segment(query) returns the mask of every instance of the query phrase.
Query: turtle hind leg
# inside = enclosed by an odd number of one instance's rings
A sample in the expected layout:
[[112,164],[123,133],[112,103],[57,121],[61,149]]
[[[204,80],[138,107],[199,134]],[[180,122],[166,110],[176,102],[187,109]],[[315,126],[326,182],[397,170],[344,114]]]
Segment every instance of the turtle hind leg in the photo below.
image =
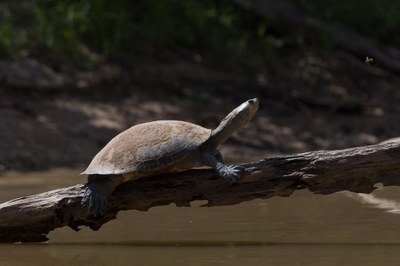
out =
[[223,163],[221,154],[219,152],[215,155],[212,154],[207,152],[203,152],[202,155],[203,159],[206,163],[207,164],[214,168],[214,169],[218,175],[231,182],[233,182],[237,181],[243,176],[244,172],[244,168],[240,166],[236,165],[232,165],[228,166]]
[[96,183],[90,183],[86,188],[84,192],[84,195],[81,201],[82,206],[87,206],[90,213],[96,216],[97,215],[102,214],[102,212],[107,204],[108,200],[108,198],[105,194],[101,193],[96,185]]
[[105,177],[96,177],[89,181],[83,195],[81,202],[82,205],[87,207],[90,213],[96,216],[102,214],[108,202],[110,196],[114,190],[116,186],[118,186],[120,182],[111,178]]

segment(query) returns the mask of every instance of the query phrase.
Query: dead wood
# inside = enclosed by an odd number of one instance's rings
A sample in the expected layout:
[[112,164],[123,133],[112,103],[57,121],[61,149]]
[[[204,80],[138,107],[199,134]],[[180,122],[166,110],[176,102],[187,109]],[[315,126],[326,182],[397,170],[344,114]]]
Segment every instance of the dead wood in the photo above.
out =
[[207,200],[207,207],[236,204],[258,198],[265,199],[275,196],[290,196],[295,190],[307,189],[316,194],[328,194],[344,190],[356,192],[369,193],[375,189],[375,184],[380,183],[384,185],[400,185],[400,142],[358,147],[343,150],[323,151],[318,151],[268,158],[258,162],[243,164],[246,170],[245,175],[239,182],[231,184],[216,176],[211,169],[197,169],[175,174],[140,179],[121,185],[115,192],[103,216],[97,217],[92,216],[80,204],[84,188],[82,184],[16,199],[0,204],[0,242],[29,241],[47,241],[46,234],[59,227],[68,226],[77,231],[79,226],[88,226],[94,230],[98,229],[105,223],[115,218],[119,210],[138,210],[145,211],[154,206],[160,206],[174,203],[178,206],[189,206],[193,200]]

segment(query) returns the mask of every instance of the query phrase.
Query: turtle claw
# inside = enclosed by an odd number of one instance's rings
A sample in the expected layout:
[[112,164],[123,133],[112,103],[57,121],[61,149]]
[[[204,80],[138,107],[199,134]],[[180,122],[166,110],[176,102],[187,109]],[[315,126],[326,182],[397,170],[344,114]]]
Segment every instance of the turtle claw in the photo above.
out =
[[222,158],[220,154],[218,153],[215,155],[212,154],[207,152],[203,152],[202,154],[204,162],[207,164],[213,167],[217,174],[227,180],[231,182],[235,182],[239,180],[243,175],[245,170],[244,167],[236,165],[227,166],[222,162]]
[[231,182],[235,182],[239,180],[243,175],[245,170],[244,167],[235,165],[227,166],[223,165],[225,166],[218,169],[218,171],[219,175],[225,179]]

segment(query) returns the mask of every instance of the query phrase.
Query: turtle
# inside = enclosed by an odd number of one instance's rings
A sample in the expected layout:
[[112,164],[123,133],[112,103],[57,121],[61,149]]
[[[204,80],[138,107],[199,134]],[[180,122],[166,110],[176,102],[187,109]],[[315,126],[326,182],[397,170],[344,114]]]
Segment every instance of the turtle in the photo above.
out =
[[231,182],[237,181],[244,174],[244,168],[237,165],[225,165],[218,147],[238,129],[246,124],[256,113],[259,103],[258,99],[254,98],[246,101],[232,111],[224,118],[216,129],[212,130],[189,122],[174,120],[159,120],[135,125],[119,134],[112,139],[98,152],[82,175],[88,175],[88,181],[80,204],[87,207],[90,213],[96,216],[102,215],[110,197],[117,186],[133,179],[183,171],[202,166],[209,166],[213,168],[218,176],[222,177]]

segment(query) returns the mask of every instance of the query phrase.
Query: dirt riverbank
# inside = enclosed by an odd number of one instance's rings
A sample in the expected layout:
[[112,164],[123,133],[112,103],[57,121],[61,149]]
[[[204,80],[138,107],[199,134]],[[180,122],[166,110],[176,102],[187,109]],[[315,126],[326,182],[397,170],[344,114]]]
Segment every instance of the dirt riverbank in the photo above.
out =
[[[240,161],[249,161],[279,153],[292,153],[320,149],[338,149],[376,143],[388,138],[400,135],[400,123],[398,115],[400,111],[400,78],[393,74],[365,64],[362,58],[355,58],[345,54],[331,54],[325,54],[289,57],[266,69],[260,69],[251,73],[236,66],[221,68],[208,65],[196,56],[169,60],[141,59],[139,67],[132,69],[114,65],[106,65],[94,71],[56,71],[36,61],[13,63],[1,62],[0,111],[0,169],[32,170],[63,166],[85,165],[107,141],[119,132],[137,123],[160,119],[179,119],[193,122],[213,129],[229,111],[248,98],[259,97],[261,104],[258,114],[246,127],[235,134],[222,148],[225,157]],[[24,76],[25,72],[35,74]]]

